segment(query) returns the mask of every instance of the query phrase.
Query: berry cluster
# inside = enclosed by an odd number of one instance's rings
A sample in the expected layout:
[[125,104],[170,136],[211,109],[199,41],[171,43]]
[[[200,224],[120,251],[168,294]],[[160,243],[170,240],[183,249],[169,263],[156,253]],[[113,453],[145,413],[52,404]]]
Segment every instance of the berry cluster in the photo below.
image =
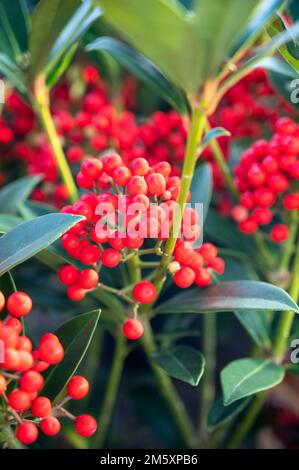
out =
[[287,223],[280,222],[288,219],[288,211],[299,210],[299,194],[298,190],[299,170],[299,126],[289,118],[280,118],[275,124],[275,132],[270,141],[258,140],[247,150],[242,155],[240,161],[234,171],[236,184],[240,193],[240,203],[231,210],[231,216],[238,224],[241,231],[247,234],[255,233],[260,226],[270,226],[270,236],[273,242],[282,243],[288,238],[289,229]]
[[[181,182],[179,176],[172,176],[172,168],[168,162],[160,162],[150,166],[147,160],[141,157],[136,158],[127,166],[118,154],[106,154],[100,159],[86,157],[77,176],[78,185],[89,192],[84,193],[76,203],[62,208],[62,212],[85,216],[85,220],[78,223],[62,236],[62,245],[69,255],[88,267],[81,271],[72,265],[66,265],[60,268],[58,275],[61,282],[67,286],[67,294],[71,300],[82,300],[87,292],[97,287],[104,289],[108,287],[100,282],[102,267],[113,268],[135,256],[148,254],[163,255],[163,246],[169,236],[177,206],[176,202],[179,192]],[[212,282],[212,275],[208,268],[222,275],[224,268],[224,261],[217,256],[217,248],[206,242],[198,251],[194,250],[192,244],[200,236],[199,216],[195,209],[187,207],[183,213],[180,235],[174,252],[175,268],[171,263],[170,271],[174,276],[174,283],[183,289],[194,283],[200,286],[206,286]],[[137,283],[132,290],[132,297],[122,296],[130,303],[135,305],[135,314],[139,304],[148,304],[154,302],[157,296],[155,285],[147,279]],[[131,339],[136,339],[142,335],[143,327],[136,317],[124,324],[124,334]],[[154,239],[153,248],[141,249],[146,239]]]
[[22,334],[22,324],[20,319],[30,313],[32,306],[31,298],[24,292],[14,292],[6,300],[4,294],[0,290],[0,312],[5,308],[8,314],[5,320],[0,322],[0,340],[4,347],[3,353],[5,361],[0,363],[0,396],[4,399],[7,409],[7,416],[10,423],[16,427],[16,437],[22,444],[31,444],[37,440],[39,432],[38,426],[44,434],[51,436],[58,434],[61,428],[59,417],[68,417],[74,420],[76,432],[81,436],[89,437],[96,431],[97,425],[93,417],[85,414],[75,417],[65,410],[63,406],[69,399],[80,399],[85,397],[89,390],[89,385],[86,379],[80,376],[73,376],[67,384],[67,397],[59,404],[52,406],[50,399],[42,395],[42,390],[45,382],[42,373],[51,366],[60,363],[64,356],[64,349],[56,335],[49,333],[43,335],[35,351],[30,338]]

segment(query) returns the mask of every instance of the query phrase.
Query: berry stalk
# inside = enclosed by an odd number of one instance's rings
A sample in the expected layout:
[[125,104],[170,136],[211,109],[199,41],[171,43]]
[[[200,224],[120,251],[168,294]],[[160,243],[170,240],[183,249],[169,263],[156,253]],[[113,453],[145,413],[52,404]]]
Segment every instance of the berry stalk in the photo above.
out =
[[166,243],[154,283],[158,293],[161,291],[164,281],[166,271],[171,259],[177,240],[181,226],[183,215],[187,200],[194,172],[197,159],[197,149],[202,137],[207,118],[206,114],[200,105],[193,106],[191,121],[191,127],[188,138],[184,163],[182,171],[180,191],[177,200],[177,204],[174,216],[174,223],[169,237]]
[[76,201],[79,198],[76,186],[74,182],[73,177],[64,153],[52,117],[49,106],[49,93],[43,76],[39,76],[35,81],[34,88],[34,103],[42,126],[46,134],[59,170],[61,177],[67,188],[69,193],[69,197],[72,202]]

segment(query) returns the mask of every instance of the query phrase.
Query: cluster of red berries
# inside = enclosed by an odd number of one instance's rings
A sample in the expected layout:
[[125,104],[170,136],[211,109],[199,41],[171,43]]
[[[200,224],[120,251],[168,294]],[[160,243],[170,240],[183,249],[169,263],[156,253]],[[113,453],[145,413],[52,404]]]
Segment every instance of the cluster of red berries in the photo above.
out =
[[[118,153],[107,154],[99,159],[86,157],[77,176],[78,185],[83,189],[87,190],[76,203],[63,207],[61,211],[84,216],[85,220],[78,223],[62,236],[62,245],[69,255],[89,267],[81,271],[72,265],[66,265],[60,268],[58,275],[61,282],[67,286],[67,294],[71,300],[82,300],[87,292],[97,287],[106,288],[100,281],[102,267],[114,268],[136,254],[142,255],[142,247],[146,239],[153,238],[156,244],[151,253],[162,254],[163,244],[169,236],[172,225],[181,182],[179,176],[172,176],[171,164],[162,161],[150,166],[147,160],[141,157],[133,159],[127,167]],[[174,275],[174,282],[180,287],[185,288],[194,283],[200,286],[206,286],[212,282],[212,275],[208,268],[222,275],[224,268],[224,261],[217,256],[216,246],[206,243],[197,251],[193,249],[192,244],[200,236],[199,215],[193,207],[187,207],[183,215],[180,236],[175,249],[174,255],[177,271]],[[148,304],[156,301],[157,293],[154,284],[149,281],[139,281],[132,290],[132,300],[138,304]],[[132,320],[128,320],[124,326],[124,334],[131,339],[136,339],[144,332],[138,318]],[[172,265],[171,272],[175,273]]]
[[231,210],[231,215],[238,224],[241,231],[247,234],[255,233],[260,226],[270,226],[270,236],[273,242],[282,243],[287,239],[289,230],[285,223],[280,223],[279,216],[284,219],[286,215],[285,211],[299,210],[299,194],[298,190],[299,170],[299,126],[289,118],[280,118],[275,124],[275,132],[270,141],[258,140],[248,149],[242,155],[239,162],[234,171],[236,184],[240,194],[240,203]]
[[[70,164],[75,165],[83,160],[86,148],[93,154],[101,153],[107,148],[113,148],[119,153],[126,164],[136,157],[146,158],[151,165],[166,160],[173,165],[173,175],[179,174],[181,163],[184,157],[187,134],[189,123],[175,111],[155,112],[145,121],[139,123],[134,114],[130,110],[135,100],[136,82],[130,77],[124,81],[121,96],[126,106],[122,112],[117,112],[109,97],[107,86],[101,78],[97,69],[92,66],[86,66],[80,75],[82,92],[80,96],[73,96],[72,85],[66,81],[61,82],[53,89],[51,104],[55,122]],[[64,184],[59,183],[59,176],[56,164],[45,135],[38,130],[33,112],[16,93],[12,92],[7,98],[3,116],[0,122],[0,147],[5,169],[13,156],[25,163],[28,174],[44,174],[44,183],[32,193],[33,199],[52,203],[60,208],[68,197],[68,191]],[[222,126],[231,131],[232,138],[245,137],[260,137],[263,124],[271,128],[281,109],[291,116],[292,109],[275,96],[263,70],[256,70],[229,91],[211,120],[211,126]],[[221,172],[213,158],[211,150],[207,148],[202,156],[212,163],[215,187],[219,188],[223,186]],[[219,143],[225,156],[228,156],[228,138],[220,138]],[[0,172],[0,186],[5,181],[5,174]],[[273,106],[273,99],[277,100],[277,106]]]
[[[76,432],[81,436],[89,437],[96,431],[97,425],[93,417],[85,414],[75,418],[64,410],[62,403],[53,407],[49,398],[40,395],[45,382],[42,373],[51,366],[60,363],[64,356],[64,349],[56,335],[49,333],[43,335],[37,348],[33,352],[33,345],[29,337],[21,334],[23,328],[20,319],[30,313],[32,306],[31,298],[24,292],[14,292],[6,300],[2,291],[0,291],[0,312],[6,308],[8,315],[6,319],[0,322],[0,340],[4,347],[2,351],[4,360],[0,365],[0,394],[7,406],[7,413],[15,422],[17,439],[24,444],[31,444],[38,439],[38,425],[44,434],[51,436],[58,434],[62,426],[57,418],[67,416],[74,419]],[[64,404],[70,398],[77,400],[85,397],[89,390],[89,385],[86,379],[80,376],[73,376],[67,384],[67,399],[63,399]]]

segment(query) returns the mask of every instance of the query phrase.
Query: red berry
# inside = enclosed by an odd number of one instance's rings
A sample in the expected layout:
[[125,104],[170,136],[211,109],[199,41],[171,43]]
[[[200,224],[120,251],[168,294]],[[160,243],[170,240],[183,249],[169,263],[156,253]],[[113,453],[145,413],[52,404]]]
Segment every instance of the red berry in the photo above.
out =
[[198,250],[199,252],[203,257],[205,261],[209,261],[217,256],[218,251],[215,245],[214,245],[210,243],[204,243]]
[[203,287],[208,286],[212,281],[212,275],[207,269],[203,268],[199,268],[199,269],[195,271],[195,282],[198,286]]
[[268,184],[270,189],[275,192],[283,192],[287,190],[289,185],[289,184],[288,180],[284,174],[280,173],[275,173],[268,178]]
[[81,253],[80,254],[80,260],[83,264],[90,265],[97,263],[101,257],[101,252],[100,248],[94,245],[89,245],[82,249]]
[[213,270],[219,275],[222,275],[224,272],[225,267],[225,263],[223,259],[219,257],[215,257],[208,262],[208,267]]
[[68,287],[67,292],[67,294],[70,300],[75,301],[79,301],[85,298],[86,294],[86,289],[82,288],[81,284],[73,284],[72,286]]
[[103,165],[102,161],[95,158],[88,158],[83,162],[81,167],[81,171],[86,178],[93,180],[99,178],[103,171]]
[[18,369],[20,362],[20,358],[19,351],[11,347],[6,347],[5,352],[5,362],[4,360],[3,368],[9,370],[18,370]]
[[50,416],[48,416],[42,420],[40,424],[40,428],[45,435],[52,436],[56,435],[60,432],[61,428],[61,425],[59,421],[56,417]]
[[135,196],[141,194],[146,194],[148,189],[147,184],[144,178],[144,177],[136,175],[131,177],[127,184],[127,190],[130,195]]
[[9,318],[9,319],[6,323],[6,325],[10,327],[15,330],[18,335],[21,334],[22,330],[22,325],[21,321],[15,318]]
[[30,422],[22,422],[17,428],[16,432],[16,436],[19,441],[23,444],[28,445],[33,443],[37,440],[38,436],[38,430],[35,424],[34,424]]
[[78,269],[71,265],[66,265],[62,267],[61,267],[58,272],[58,276],[61,282],[66,285],[71,285],[75,283],[79,278],[80,272]]
[[30,313],[32,306],[32,301],[31,299],[26,293],[22,292],[15,292],[9,296],[7,300],[7,309],[12,316],[17,317],[22,317],[27,315]]
[[266,188],[261,188],[257,190],[254,193],[256,205],[258,205],[264,207],[269,207],[273,205],[275,201],[276,197],[274,192]]
[[32,368],[34,363],[34,360],[32,355],[30,352],[23,350],[19,350],[19,360],[18,371],[23,372],[24,372]]
[[166,188],[166,183],[165,179],[163,175],[159,173],[151,173],[153,174],[149,174],[146,178],[146,182],[148,187],[148,191],[150,195],[153,195],[160,196],[165,192]]
[[251,234],[256,232],[258,228],[258,226],[256,222],[252,217],[249,217],[243,221],[239,224],[239,228],[241,232],[247,234]]
[[45,362],[51,365],[59,363],[63,358],[64,356],[64,351],[63,347],[59,341],[50,338],[43,341],[42,341],[40,345],[38,350],[40,359]]
[[31,409],[34,416],[38,417],[39,418],[44,418],[50,415],[52,408],[51,401],[46,397],[41,396],[37,398],[33,401]]
[[270,235],[273,242],[280,243],[284,242],[288,237],[289,231],[288,227],[286,225],[280,224],[276,224],[278,225],[273,226],[270,232]]
[[104,166],[104,170],[107,174],[111,176],[116,168],[123,165],[123,162],[121,158],[118,154],[108,154],[110,155],[106,155],[102,158],[102,162]]
[[136,158],[131,162],[130,167],[131,171],[133,175],[145,176],[148,173],[149,169],[149,165],[146,159],[142,158]]
[[92,189],[94,186],[94,180],[86,177],[82,172],[79,172],[76,178],[76,179],[78,186],[84,189]]
[[0,291],[0,311],[2,311],[5,305],[5,299],[4,295],[2,291]]
[[61,240],[63,248],[67,251],[71,251],[76,249],[79,245],[79,239],[76,235],[67,233],[62,236]]
[[272,213],[269,208],[264,207],[266,208],[257,208],[252,212],[252,216],[258,225],[266,225],[270,223],[272,219]]
[[143,334],[144,330],[144,328],[142,324],[139,319],[135,318],[134,319],[130,319],[125,322],[123,326],[123,332],[126,337],[131,340],[136,340],[140,338]]
[[190,287],[193,283],[195,278],[195,274],[193,270],[189,267],[183,267],[177,271],[174,276],[174,281],[177,286],[182,288],[186,288]]
[[20,380],[20,388],[24,391],[29,393],[34,392],[39,392],[42,388],[44,384],[44,379],[42,375],[39,372],[31,370],[22,375],[22,376]]
[[27,337],[26,336],[22,336],[18,338],[17,349],[20,350],[24,350],[30,352],[32,351],[32,344],[31,340]]
[[77,400],[83,398],[88,394],[89,390],[89,384],[87,380],[84,377],[80,376],[73,376],[68,383],[67,388],[67,394],[72,398]]
[[10,407],[19,412],[22,412],[30,408],[31,402],[30,398],[27,392],[18,389],[14,389],[8,396],[8,402],[10,406]]
[[115,183],[116,184],[123,187],[126,186],[127,182],[128,182],[132,175],[130,170],[126,167],[125,166],[122,166],[115,168],[113,172],[112,177]]
[[183,242],[182,241],[178,242],[174,251],[174,256],[175,260],[184,265],[188,265],[193,262],[192,261],[195,253],[191,244],[187,242]]
[[133,291],[133,295],[135,299],[139,302],[143,304],[148,304],[153,302],[156,300],[157,292],[156,287],[149,281],[140,281],[134,286]]
[[102,254],[102,261],[103,265],[107,267],[112,268],[116,267],[120,262],[121,256],[120,252],[114,249],[107,248]]
[[95,287],[98,283],[99,281],[99,277],[98,273],[94,270],[90,268],[87,268],[81,272],[79,279],[79,283],[82,288],[85,289],[91,289]]
[[298,210],[299,208],[299,193],[292,193],[285,196],[283,202],[284,207],[288,210]]
[[83,415],[78,416],[75,422],[75,429],[78,434],[83,437],[89,437],[93,435],[96,431],[97,427],[97,424],[95,420],[92,416],[85,414]]

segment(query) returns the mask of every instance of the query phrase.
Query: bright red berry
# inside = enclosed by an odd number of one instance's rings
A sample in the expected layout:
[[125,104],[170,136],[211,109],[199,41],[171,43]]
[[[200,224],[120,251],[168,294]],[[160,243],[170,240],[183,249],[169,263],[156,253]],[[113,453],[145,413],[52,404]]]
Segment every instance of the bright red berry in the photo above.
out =
[[0,311],[2,311],[5,305],[5,299],[4,295],[2,291],[0,291]]
[[81,171],[86,178],[93,180],[99,178],[103,171],[103,163],[102,161],[95,158],[88,158],[83,162],[81,167]]
[[121,258],[121,256],[120,252],[116,250],[111,248],[107,248],[102,254],[102,258],[101,258],[103,265],[107,267],[112,268],[116,267],[120,262]]
[[134,286],[133,291],[133,295],[135,299],[139,302],[143,304],[147,304],[151,303],[155,301],[157,296],[157,292],[156,288],[152,282],[148,281],[140,281]]
[[148,191],[150,195],[153,195],[160,196],[165,192],[166,188],[166,183],[165,179],[163,175],[159,173],[151,173],[153,174],[149,174],[146,178],[146,182],[148,187]]
[[78,269],[71,265],[66,265],[62,267],[61,267],[58,272],[58,276],[61,282],[66,285],[71,285],[78,281],[80,273]]
[[21,317],[25,316],[29,314],[32,308],[32,301],[30,297],[26,293],[22,292],[15,292],[9,296],[7,300],[7,309],[12,316],[17,317]]
[[203,257],[205,261],[209,261],[217,256],[218,251],[215,245],[214,245],[210,243],[204,243],[198,250],[199,252]]
[[97,272],[93,269],[89,268],[87,268],[80,273],[79,282],[80,286],[84,289],[91,289],[95,287],[98,284],[99,280],[99,276]]
[[270,235],[273,242],[280,243],[284,242],[288,237],[289,231],[288,227],[286,225],[280,224],[275,224],[277,225],[273,226],[270,232]]
[[51,365],[59,363],[62,360],[64,356],[64,351],[63,347],[59,341],[51,338],[50,338],[41,342],[41,343],[38,350],[40,359],[45,362]]
[[34,416],[38,417],[39,418],[44,418],[50,415],[52,408],[51,401],[46,397],[41,396],[37,398],[33,401],[31,409]]
[[16,432],[16,436],[19,441],[23,444],[28,445],[33,443],[37,440],[38,436],[38,430],[36,425],[30,422],[22,422],[17,428]]
[[100,248],[94,245],[89,245],[82,249],[81,253],[80,254],[80,260],[83,264],[90,265],[97,263],[101,257],[101,252]]
[[79,301],[85,298],[86,294],[86,289],[82,288],[81,284],[75,284],[73,285],[68,287],[67,291],[67,295],[71,301]]
[[193,270],[189,267],[185,266],[180,269],[175,273],[174,277],[174,281],[177,286],[182,288],[186,288],[190,287],[193,283],[195,279],[195,274]]
[[61,424],[57,418],[52,416],[48,416],[42,420],[40,424],[40,428],[45,435],[52,436],[56,435],[60,432],[61,428]]
[[32,392],[39,392],[42,388],[44,384],[44,379],[42,375],[39,372],[31,370],[22,375],[21,379],[20,380],[20,388],[24,391],[29,393]]
[[131,171],[133,175],[145,176],[148,173],[149,169],[149,165],[146,159],[142,158],[136,158],[131,162],[130,167]]
[[83,415],[78,416],[75,422],[75,429],[78,434],[83,437],[89,437],[93,435],[96,431],[97,427],[97,424],[95,420],[92,416],[85,414]]
[[80,376],[73,376],[68,383],[67,388],[67,394],[72,398],[77,400],[80,399],[84,398],[88,393],[90,388],[88,382],[84,377]]
[[203,287],[205,287],[209,285],[212,281],[212,274],[205,268],[199,268],[199,269],[195,271],[195,282],[198,286]]
[[7,386],[7,382],[5,378],[1,373],[0,375],[0,396],[1,396],[6,392]]
[[123,332],[126,337],[131,340],[136,340],[140,338],[143,334],[144,330],[144,328],[140,320],[136,318],[134,318],[126,321],[123,326]]
[[12,408],[18,412],[22,412],[30,408],[31,402],[30,398],[27,392],[23,391],[24,390],[14,389],[8,396],[8,402],[11,407]]

